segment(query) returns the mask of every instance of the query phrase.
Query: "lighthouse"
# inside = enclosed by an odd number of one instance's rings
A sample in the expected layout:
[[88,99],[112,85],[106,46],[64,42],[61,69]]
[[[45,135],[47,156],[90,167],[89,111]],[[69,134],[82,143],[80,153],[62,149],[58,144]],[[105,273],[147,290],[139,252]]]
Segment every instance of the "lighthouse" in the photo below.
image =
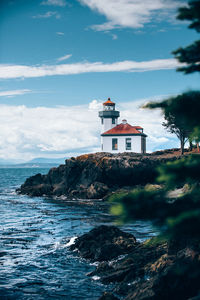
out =
[[99,116],[101,119],[101,133],[105,132],[110,129],[111,129],[117,125],[118,123],[118,119],[120,115],[119,111],[116,111],[115,108],[115,103],[111,101],[111,100],[109,97],[107,101],[103,103],[103,111],[101,111],[99,112]]
[[103,110],[99,112],[99,116],[101,120],[101,150],[105,152],[117,153],[128,152],[142,153],[146,153],[146,139],[147,135],[143,133],[143,128],[140,126],[133,126],[127,123],[127,119],[123,119],[121,124],[118,124],[118,119],[120,115],[120,112],[115,110],[115,104],[109,97],[108,100],[103,103]]

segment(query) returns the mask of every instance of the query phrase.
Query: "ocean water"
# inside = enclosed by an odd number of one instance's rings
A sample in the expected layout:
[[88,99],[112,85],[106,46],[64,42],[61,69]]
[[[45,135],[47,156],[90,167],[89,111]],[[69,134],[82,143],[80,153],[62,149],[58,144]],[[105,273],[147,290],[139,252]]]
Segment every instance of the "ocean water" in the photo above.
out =
[[[39,197],[30,197],[16,194],[15,190],[24,182],[26,178],[39,172],[43,174],[47,173],[49,169],[18,168],[1,168],[0,171],[0,299],[78,299],[97,299],[105,291],[110,288],[102,284],[98,281],[85,275],[96,267],[85,260],[79,258],[76,252],[69,251],[69,243],[72,243],[75,237],[87,232],[95,226],[103,224],[113,224],[113,219],[99,206],[91,206],[88,201],[78,205],[70,202],[58,199],[51,199]],[[138,222],[121,227],[128,232],[132,232],[138,239],[142,240],[155,234],[149,223]]]

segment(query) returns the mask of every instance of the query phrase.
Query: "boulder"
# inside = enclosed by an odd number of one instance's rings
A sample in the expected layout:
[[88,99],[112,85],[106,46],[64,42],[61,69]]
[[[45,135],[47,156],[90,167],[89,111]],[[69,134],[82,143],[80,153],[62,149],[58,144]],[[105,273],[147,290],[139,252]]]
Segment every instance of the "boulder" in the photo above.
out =
[[83,258],[92,260],[93,261],[108,261],[118,257],[120,255],[129,253],[136,245],[136,239],[132,234],[123,232],[118,228],[114,226],[107,226],[103,225],[93,229],[89,232],[76,239],[75,243],[70,247],[72,251],[76,249],[80,252],[79,253]]

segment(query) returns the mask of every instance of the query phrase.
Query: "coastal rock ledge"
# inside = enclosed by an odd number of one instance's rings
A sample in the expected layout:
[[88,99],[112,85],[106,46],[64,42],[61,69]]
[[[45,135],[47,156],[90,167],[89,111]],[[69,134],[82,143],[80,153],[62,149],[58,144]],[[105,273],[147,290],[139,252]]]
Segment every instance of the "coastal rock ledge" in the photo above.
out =
[[138,185],[143,185],[154,182],[156,175],[156,168],[162,163],[176,159],[180,157],[177,149],[158,151],[151,154],[144,154],[129,153],[113,154],[104,152],[91,154],[82,155],[75,158],[73,157],[66,160],[64,165],[50,169],[47,175],[38,174],[27,179],[23,185],[16,191],[19,193],[31,196],[65,196],[71,199],[101,199],[114,191],[123,188],[132,187]]
[[87,263],[97,261],[96,266],[94,270],[86,275],[102,282],[109,291],[103,293],[99,300],[116,300],[118,299],[129,300],[195,300],[200,299],[200,262],[199,241],[195,239],[189,243],[178,244],[178,243],[159,240],[154,237],[142,243],[137,242],[135,238],[132,234],[124,232],[116,227],[103,225],[94,228],[76,239],[74,244],[70,246],[70,250],[76,250],[79,255],[89,261]]

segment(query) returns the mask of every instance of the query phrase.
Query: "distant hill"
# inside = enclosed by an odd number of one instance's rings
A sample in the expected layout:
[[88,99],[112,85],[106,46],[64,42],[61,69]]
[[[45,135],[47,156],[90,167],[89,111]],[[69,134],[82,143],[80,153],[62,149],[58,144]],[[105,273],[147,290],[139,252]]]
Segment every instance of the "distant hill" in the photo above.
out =
[[27,162],[23,162],[21,163],[13,161],[5,160],[1,159],[0,162],[0,168],[50,168],[59,166],[61,164],[65,164],[65,159],[66,161],[67,157],[65,158],[35,158]]
[[0,165],[8,165],[20,163],[22,162],[16,160],[12,160],[0,159]]
[[49,158],[37,157],[39,158],[35,158],[27,162],[27,163],[31,163],[32,165],[32,163],[43,164],[45,163],[46,165],[46,163],[50,164],[48,163],[53,164],[51,163],[60,164],[64,164],[66,159],[67,159],[67,157],[63,158]]

